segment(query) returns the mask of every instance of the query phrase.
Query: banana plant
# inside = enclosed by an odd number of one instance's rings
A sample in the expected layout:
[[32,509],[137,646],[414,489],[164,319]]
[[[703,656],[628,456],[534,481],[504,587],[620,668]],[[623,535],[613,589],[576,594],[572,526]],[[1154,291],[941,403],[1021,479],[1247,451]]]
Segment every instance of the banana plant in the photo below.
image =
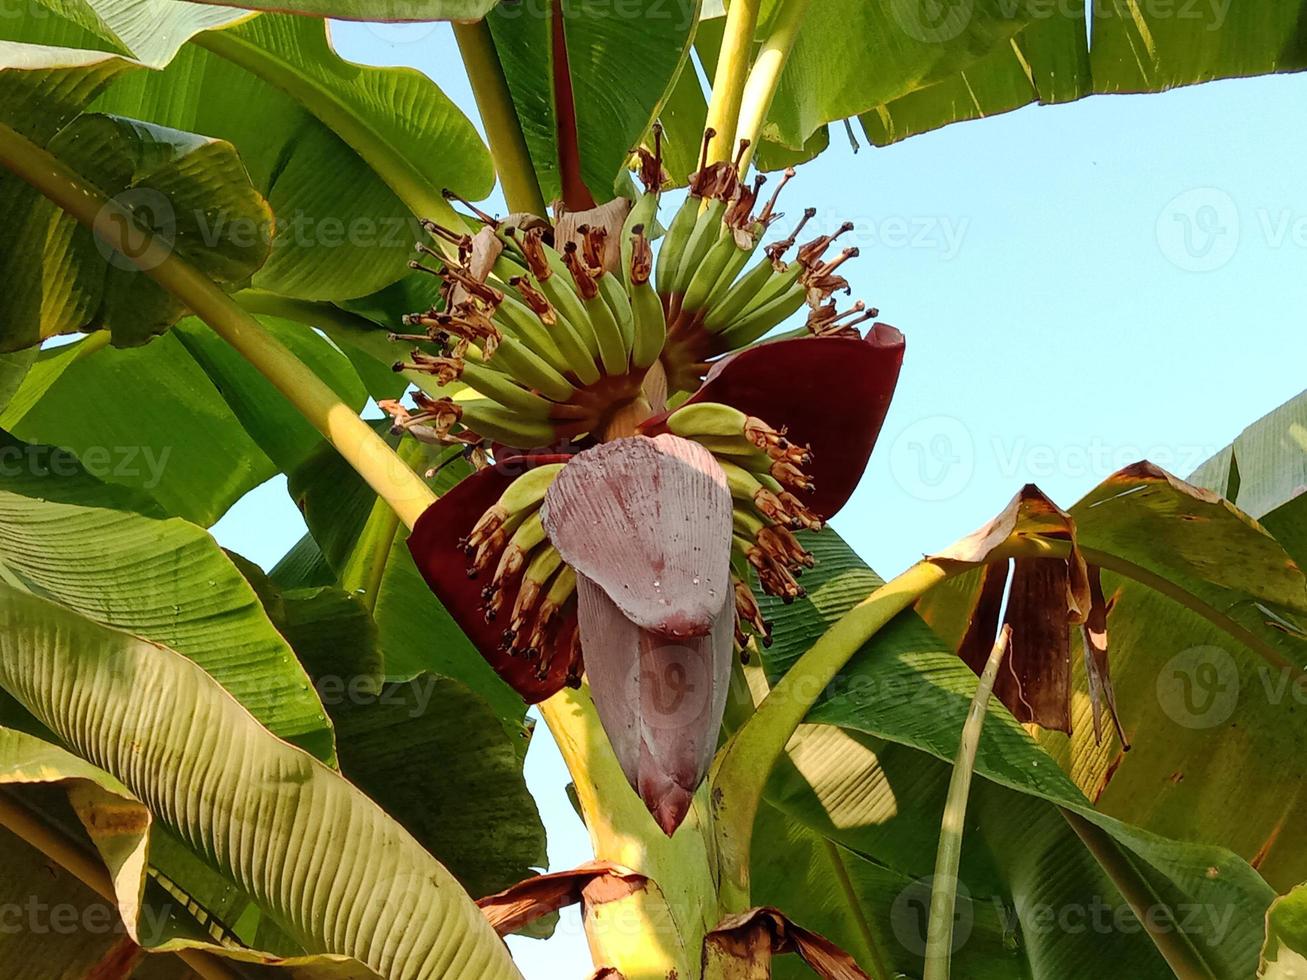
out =
[[[0,263],[0,458],[38,463],[0,470],[0,832],[3,898],[106,913],[112,928],[0,943],[0,961],[13,976],[492,978],[520,975],[499,935],[548,932],[550,913],[580,903],[597,977],[643,980],[785,977],[1093,977],[1110,961],[1141,977],[1287,977],[1300,959],[1301,850],[1296,718],[1244,705],[1221,743],[1168,726],[1153,683],[1162,649],[1220,640],[1235,678],[1272,668],[1296,684],[1307,667],[1297,403],[1257,426],[1187,481],[1141,461],[1067,509],[1028,486],[976,533],[884,582],[825,527],[858,486],[899,380],[906,336],[849,293],[847,225],[770,237],[782,201],[803,193],[796,166],[821,152],[838,122],[880,144],[1023,105],[1301,68],[1297,3],[1180,17],[1122,2],[1085,11],[993,2],[953,5],[827,0],[637,3],[624,16],[601,2],[307,0],[249,11],[173,0],[41,1],[41,15],[0,24],[0,200],[9,205]],[[433,82],[415,72],[350,65],[332,51],[326,19],[451,21],[489,147]],[[596,860],[544,875],[543,829],[521,774],[532,704],[566,761]],[[310,532],[269,574],[218,548],[204,530],[249,489],[282,472]],[[1095,904],[1140,927],[1087,938],[1040,928],[1040,908]],[[95,450],[132,441],[183,460],[159,472],[106,467]],[[303,217],[397,232],[340,249],[296,233]],[[1191,909],[1221,912],[1194,929],[1175,925]],[[510,213],[486,210],[495,179]],[[390,419],[362,420],[370,396]]]

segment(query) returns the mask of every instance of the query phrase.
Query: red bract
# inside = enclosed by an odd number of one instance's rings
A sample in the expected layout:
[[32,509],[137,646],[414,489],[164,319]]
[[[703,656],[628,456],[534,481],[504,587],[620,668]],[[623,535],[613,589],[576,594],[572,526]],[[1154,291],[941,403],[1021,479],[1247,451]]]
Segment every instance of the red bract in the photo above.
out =
[[[845,504],[861,477],[882,426],[895,389],[905,350],[903,335],[892,326],[877,323],[863,339],[839,336],[789,339],[760,344],[717,362],[687,403],[714,402],[728,405],[783,430],[791,442],[811,448],[812,462],[805,467],[816,488],[803,501],[822,518],[829,518]],[[666,415],[645,424],[644,431],[657,431]]]
[[[459,560],[465,539],[481,517],[525,470],[567,460],[567,456],[517,457],[481,470],[461,482],[422,515],[408,540],[408,546],[425,581],[495,672],[530,704],[542,701],[580,677],[581,663],[571,663],[566,655],[552,658],[544,677],[537,676],[541,657],[513,656],[504,641],[505,622],[498,617],[488,621],[485,615],[483,595],[489,576],[469,577],[465,563]],[[575,627],[575,608],[562,612],[559,631]],[[511,598],[516,599],[521,585],[520,578],[512,583]],[[554,642],[565,641],[568,637],[555,635]]]

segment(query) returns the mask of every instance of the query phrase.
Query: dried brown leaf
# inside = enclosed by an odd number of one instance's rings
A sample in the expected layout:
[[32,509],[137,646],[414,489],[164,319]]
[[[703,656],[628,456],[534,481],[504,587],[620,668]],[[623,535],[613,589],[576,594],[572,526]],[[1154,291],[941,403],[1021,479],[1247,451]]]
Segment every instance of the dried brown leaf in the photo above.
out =
[[477,904],[494,929],[502,936],[515,932],[542,917],[577,903],[595,905],[618,900],[646,887],[647,877],[611,862],[592,861],[567,871],[541,875],[527,879],[498,893],[479,900]]
[[1102,744],[1102,715],[1105,708],[1110,715],[1123,749],[1129,750],[1130,744],[1120,720],[1110,677],[1108,659],[1108,604],[1104,598],[1101,582],[1101,569],[1091,565],[1088,569],[1088,587],[1091,601],[1088,614],[1082,626],[1085,665],[1092,708],[1093,724],[1096,744]]
[[704,952],[705,965],[715,961],[724,967],[723,974],[735,980],[764,980],[771,977],[771,959],[773,955],[794,952],[823,980],[869,980],[868,975],[857,965],[852,956],[825,938],[795,924],[775,907],[758,907],[740,914],[726,917],[705,937]]

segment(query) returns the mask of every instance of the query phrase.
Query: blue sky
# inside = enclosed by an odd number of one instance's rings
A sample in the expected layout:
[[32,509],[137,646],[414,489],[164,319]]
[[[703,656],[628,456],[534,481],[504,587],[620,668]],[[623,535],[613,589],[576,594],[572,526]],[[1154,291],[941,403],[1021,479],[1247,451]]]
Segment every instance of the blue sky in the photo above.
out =
[[[786,194],[791,214],[810,203],[829,221],[853,220],[862,258],[844,268],[855,290],[907,335],[906,367],[880,442],[856,496],[833,524],[867,561],[887,576],[985,522],[1026,482],[1034,482],[1066,507],[1116,469],[1145,457],[1183,476],[1253,422],[1307,385],[1307,189],[1300,162],[1307,158],[1307,128],[1301,125],[1307,77],[1282,76],[1205,85],[1156,96],[1103,97],[958,125],[889,148],[853,151],[837,128],[829,152],[803,169]],[[475,109],[449,29],[442,25],[348,25],[332,30],[341,55],[358,62],[414,66],[426,72],[475,120]],[[303,525],[279,481],[249,495],[214,529],[222,544],[270,567],[303,532]],[[542,726],[527,760],[527,775],[549,829],[551,868],[564,869],[589,858],[588,841],[563,792],[567,774]],[[530,977],[585,977],[589,961],[578,919],[570,915],[551,942],[513,941],[524,970]]]

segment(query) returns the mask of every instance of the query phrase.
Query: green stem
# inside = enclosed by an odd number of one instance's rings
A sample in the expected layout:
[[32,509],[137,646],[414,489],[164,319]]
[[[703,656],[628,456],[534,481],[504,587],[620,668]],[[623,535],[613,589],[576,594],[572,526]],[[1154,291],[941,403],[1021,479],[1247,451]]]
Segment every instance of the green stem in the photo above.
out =
[[[374,503],[355,547],[340,574],[340,585],[345,591],[358,596],[370,613],[375,612],[382,582],[400,526],[398,515],[384,500],[378,499]],[[399,458],[411,468],[420,465],[425,457],[422,444],[412,439],[403,440],[398,449]]]
[[707,807],[702,790],[684,824],[669,839],[658,829],[644,804],[628,784],[597,717],[587,690],[564,690],[539,706],[573,779],[576,798],[597,859],[613,861],[649,876],[650,885],[618,900],[599,904],[588,910],[586,928],[596,965],[614,967],[625,980],[666,980],[669,976],[692,980],[700,976],[701,949],[706,931],[717,922],[716,888],[707,822]]
[[786,673],[717,757],[709,777],[714,805],[723,913],[738,913],[749,909],[749,857],[752,832],[765,781],[788,742],[814,702],[858,649],[895,617],[950,574],[943,566],[924,560],[879,589],[835,623]]
[[1078,814],[1064,808],[1059,808],[1064,818],[1121,894],[1178,980],[1214,980],[1215,974],[1203,961],[1183,930],[1166,925],[1177,921],[1174,915],[1160,917],[1155,913],[1163,906],[1159,897],[1109,835],[1099,827]]
[[434,493],[339,396],[206,276],[175,253],[161,239],[151,236],[143,248],[128,247],[126,229],[139,229],[131,214],[48,152],[0,122],[0,164],[17,175],[114,248],[128,256],[159,286],[178,299],[229,343],[285,395],[410,527],[435,499]]
[[482,20],[474,23],[453,23],[452,27],[473,92],[509,211],[546,216],[548,212],[488,23]]
[[944,808],[931,893],[925,952],[923,980],[949,980],[959,868],[969,792],[976,755],[992,689],[1011,638],[1011,625],[1004,625],[983,670],[962,731]]
[[749,69],[760,4],[759,0],[732,0],[727,13],[723,41],[716,66],[707,116],[707,126],[717,133],[709,148],[709,163],[730,160],[734,151],[745,82]]
[[765,39],[748,77],[743,93],[736,136],[737,141],[747,139],[751,143],[742,158],[741,172],[746,172],[756,150],[766,117],[770,110],[784,68],[812,0],[783,0],[769,36]]

